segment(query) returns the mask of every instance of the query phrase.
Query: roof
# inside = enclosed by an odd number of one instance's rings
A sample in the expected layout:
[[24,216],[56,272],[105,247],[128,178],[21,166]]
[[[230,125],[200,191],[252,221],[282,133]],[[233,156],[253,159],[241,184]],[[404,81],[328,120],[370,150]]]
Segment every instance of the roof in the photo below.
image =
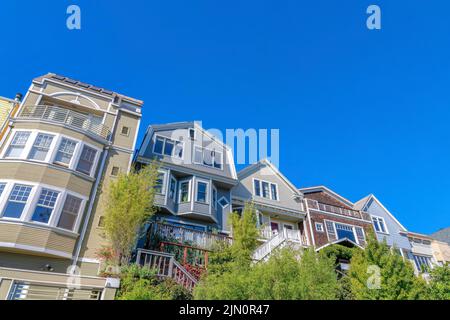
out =
[[108,96],[115,97],[119,97],[132,103],[142,106],[144,102],[141,100],[136,99],[107,89],[95,86],[94,85],[75,80],[65,76],[54,74],[56,73],[48,73],[48,74],[38,77],[33,80],[37,81],[41,81],[44,79],[49,79],[66,84],[90,91],[94,93],[101,94]]
[[368,204],[371,199],[377,203],[397,224],[401,227],[402,231],[407,232],[407,230],[395,217],[373,194],[371,194],[367,196],[356,202],[355,201],[354,208],[356,210],[366,211],[368,210],[363,210],[367,204]]
[[408,232],[410,231],[406,232],[406,235],[411,237],[420,238],[428,240],[432,240],[432,238],[431,237],[427,235],[414,232]]
[[450,227],[449,227],[438,230],[437,232],[436,232],[430,235],[433,239],[444,242],[450,244]]
[[326,187],[322,185],[323,186],[318,186],[302,188],[298,189],[302,192],[306,194],[306,193],[323,192],[327,193],[334,197],[338,199],[342,202],[352,207],[353,207],[354,204],[349,200],[343,197],[337,193]]
[[256,170],[263,166],[267,166],[269,168],[292,190],[294,194],[301,196],[303,195],[301,191],[294,186],[273,164],[267,159],[263,159],[251,165],[250,165],[238,172],[238,178],[241,179],[241,178],[254,170]]

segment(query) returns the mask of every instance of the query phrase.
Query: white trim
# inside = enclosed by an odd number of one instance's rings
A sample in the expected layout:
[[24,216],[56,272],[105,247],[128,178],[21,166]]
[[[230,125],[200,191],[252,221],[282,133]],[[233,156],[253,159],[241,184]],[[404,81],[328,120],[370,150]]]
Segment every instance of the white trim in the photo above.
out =
[[[268,181],[257,178],[252,178],[253,195],[258,198],[280,202],[280,195],[279,191],[278,184],[273,182]],[[269,193],[270,197],[268,198],[263,196],[263,190],[262,185],[263,183],[267,183],[269,186]],[[258,181],[259,183],[260,193],[259,197],[256,193],[255,185],[255,181]],[[275,185],[276,189],[277,197],[277,199],[273,199],[272,185]]]
[[[194,164],[203,166],[212,169],[224,171],[224,155],[223,151],[218,151],[215,149],[213,149],[197,145],[194,144],[193,153],[193,162]],[[212,162],[211,166],[204,164],[204,152],[205,150],[209,151],[214,152],[214,157],[212,157]],[[215,167],[215,162],[216,156],[215,156],[217,152],[221,154],[221,167],[219,168]],[[202,162],[197,162],[195,158],[196,149],[200,149],[201,150],[202,158]]]
[[[386,235],[390,235],[389,231],[387,227],[385,219],[382,217],[374,215],[369,215],[371,216],[372,224],[374,228],[374,231],[377,233]],[[378,231],[376,230],[375,223],[373,220],[374,217],[377,221],[376,222],[380,230]],[[380,221],[378,220],[381,220],[383,224],[385,231],[383,232],[380,227]]]
[[71,259],[72,258],[72,254],[56,250],[47,249],[47,248],[33,246],[7,242],[0,242],[0,247],[6,248],[10,248],[24,250],[28,251],[37,252],[48,254],[59,257]]
[[[318,232],[323,233],[325,232],[324,228],[324,224],[319,222],[315,222],[315,230]],[[320,227],[321,230],[320,231],[318,227]]]
[[[225,196],[223,196],[218,200],[218,204],[224,209],[229,206],[230,206],[230,202],[228,200]],[[223,200],[224,200],[228,203],[226,205],[222,205],[220,202]]]
[[377,199],[375,195],[371,194],[367,200],[363,207],[364,209],[364,207],[368,202],[371,198],[389,215],[397,224],[401,227],[402,231],[407,232],[407,230],[395,217],[381,202]]
[[[209,198],[210,197],[210,193],[209,189],[211,185],[209,180],[204,179],[200,178],[196,178],[195,185],[195,191],[194,196],[195,202],[203,204],[210,204],[211,202]],[[202,202],[198,200],[198,185],[199,183],[203,183],[206,184],[206,189],[205,202]]]
[[[172,138],[160,135],[154,134],[152,153],[161,156],[165,157],[165,156],[184,161],[185,153],[185,145],[184,141],[176,140]],[[167,140],[173,141],[174,143],[171,156],[164,153]],[[159,153],[155,152],[156,142],[158,138],[164,139],[163,140],[162,153]],[[182,156],[181,158],[174,155],[176,148],[177,143],[181,143],[182,145]]]

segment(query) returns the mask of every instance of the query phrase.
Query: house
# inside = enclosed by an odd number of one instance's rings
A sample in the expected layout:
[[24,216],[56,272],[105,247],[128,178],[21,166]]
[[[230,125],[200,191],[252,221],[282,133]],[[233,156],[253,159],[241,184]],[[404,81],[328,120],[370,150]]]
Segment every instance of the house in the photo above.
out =
[[369,214],[363,211],[354,209],[354,204],[340,195],[325,186],[315,186],[317,187],[301,188],[300,192],[304,193],[306,208],[308,215],[307,221],[311,236],[311,243],[318,251],[327,245],[337,243],[354,244],[361,247],[365,246],[366,242],[366,234],[372,230],[371,220]]
[[20,100],[22,99],[22,95],[21,94],[17,94],[15,99],[13,100],[7,98],[1,97],[0,98],[0,141],[2,141],[5,134],[7,130],[8,124],[10,117],[14,116],[19,106]]
[[97,257],[98,250],[107,242],[102,236],[103,197],[100,193],[100,180],[104,188],[120,172],[128,172],[131,165],[140,121],[143,102],[121,94],[55,74],[49,73],[33,80],[17,112],[10,115],[0,149],[0,299],[113,299],[119,281],[99,276],[100,262]]
[[241,170],[238,174],[239,184],[233,188],[232,193],[233,211],[241,211],[246,203],[250,202],[254,205],[257,215],[257,223],[261,233],[260,237],[262,242],[266,242],[255,252],[255,260],[261,260],[270,254],[270,248],[274,248],[281,245],[283,241],[288,241],[303,246],[309,246],[308,234],[308,230],[306,222],[306,212],[303,200],[303,194],[268,160],[264,159]]
[[433,254],[438,264],[442,265],[450,263],[450,227],[447,227],[438,231],[434,233],[430,236],[433,240],[432,241],[432,246]]
[[385,241],[389,247],[397,249],[400,254],[406,259],[411,260],[413,259],[412,252],[412,248],[409,240],[406,234],[407,230],[383,204],[372,194],[371,194],[356,202],[354,206],[355,209],[364,211],[370,214],[373,225],[373,229],[379,242]]
[[432,242],[433,239],[429,236],[422,234],[408,231],[404,233],[408,238],[410,242],[412,255],[415,269],[416,273],[420,273],[426,271],[425,268],[433,268],[437,263],[433,253]]
[[[149,126],[136,158],[137,167],[144,166],[154,159],[159,161],[160,165],[155,204],[158,210],[152,221],[147,225],[146,236],[138,243],[138,249],[151,250],[174,253],[181,252],[177,257],[183,261],[183,265],[188,268],[195,267],[204,267],[207,262],[207,253],[217,241],[228,241],[230,231],[228,223],[228,216],[232,212],[231,199],[231,190],[238,182],[232,152],[228,146],[205,130],[196,122],[182,122]],[[192,257],[189,261],[185,260],[187,256]],[[155,244],[154,239],[160,239]]]

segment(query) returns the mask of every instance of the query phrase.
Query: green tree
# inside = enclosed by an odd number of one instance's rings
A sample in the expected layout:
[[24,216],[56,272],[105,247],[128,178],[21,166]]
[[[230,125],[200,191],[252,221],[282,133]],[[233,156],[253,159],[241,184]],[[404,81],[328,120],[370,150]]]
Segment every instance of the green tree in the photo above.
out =
[[429,298],[435,300],[450,300],[450,265],[446,264],[448,265],[434,267],[429,273],[430,274],[429,291]]
[[368,242],[365,250],[357,251],[353,255],[349,272],[351,290],[354,297],[359,300],[401,300],[425,298],[425,291],[426,285],[423,279],[416,277],[412,266],[410,262],[404,261],[401,255],[396,253],[397,249],[392,250],[387,246],[386,242],[381,243],[376,240],[374,233],[368,234]]
[[104,229],[107,237],[115,254],[118,265],[125,265],[129,263],[133,248],[141,234],[142,227],[149,218],[153,215],[156,210],[153,204],[154,203],[155,187],[158,174],[157,170],[159,166],[156,162],[153,162],[139,171],[134,170],[128,174],[122,174],[108,186],[105,204]]

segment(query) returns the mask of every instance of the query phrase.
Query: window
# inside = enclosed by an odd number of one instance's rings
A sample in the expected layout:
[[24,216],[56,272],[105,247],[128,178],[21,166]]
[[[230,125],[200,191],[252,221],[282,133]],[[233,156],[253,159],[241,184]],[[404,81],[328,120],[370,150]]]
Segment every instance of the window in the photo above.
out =
[[[57,226],[66,230],[73,231],[82,203],[82,200],[76,197],[71,195],[67,195]],[[103,217],[100,217],[100,220],[102,220]]]
[[6,184],[7,183],[0,183],[0,196],[1,196],[5,188]]
[[54,137],[53,135],[39,133],[36,138],[28,158],[30,159],[43,161],[45,160],[49,150]]
[[207,193],[208,187],[208,183],[202,182],[198,181],[200,182],[197,182],[197,190],[196,201],[199,202],[203,203],[207,203],[207,197],[208,191]]
[[22,152],[24,149],[30,135],[30,132],[16,132],[5,155],[5,157],[10,158],[17,158],[21,156]]
[[6,217],[19,219],[21,216],[24,208],[27,202],[31,192],[32,188],[31,186],[21,185],[14,185],[13,189],[9,197],[9,199],[3,213],[3,217]]
[[352,226],[336,223],[335,222],[335,226],[337,234],[337,238],[340,239],[346,238],[355,242],[357,242],[355,238],[355,237]]
[[160,194],[164,194],[163,193],[165,178],[165,172],[158,172],[158,174],[155,185],[155,189],[156,193]]
[[[212,201],[215,209],[217,209],[217,190],[213,185],[212,197]],[[1,192],[0,194],[1,196]]]
[[111,176],[118,176],[120,172],[120,168],[115,166],[113,166],[111,172]]
[[59,192],[54,191],[47,189],[42,189],[40,196],[31,220],[37,222],[48,223],[51,215],[54,209],[57,198],[58,198]]
[[128,136],[130,131],[130,128],[125,126],[123,126],[121,132],[122,135]]
[[55,159],[55,163],[60,164],[67,165],[67,167],[70,163],[74,153],[75,148],[77,144],[75,141],[70,140],[66,138],[63,138],[59,146]]
[[182,142],[171,139],[158,136],[157,135],[155,142],[153,153],[161,155],[164,155],[179,158],[181,159],[183,156],[183,144]]
[[229,201],[224,197],[223,197],[219,200],[218,204],[219,202],[219,204],[222,208],[226,208],[229,204]]
[[188,181],[184,181],[180,183],[180,201],[178,202],[188,202],[190,201],[189,192],[190,186],[190,182]]
[[432,266],[432,264],[431,257],[418,255],[413,255],[414,261],[416,266],[419,271],[425,271],[425,268],[431,268]]
[[365,236],[364,229],[361,227],[355,227],[356,236],[357,236],[359,244],[360,243],[364,243],[365,241]]
[[174,200],[176,196],[176,186],[177,182],[175,178],[173,177],[171,177],[170,181],[169,194],[169,198],[173,199]]
[[92,166],[93,166],[97,151],[94,149],[85,145],[83,148],[78,164],[77,168],[76,170],[85,174],[89,175],[91,174]]
[[212,167],[218,169],[222,169],[223,165],[223,157],[222,153],[218,151],[200,147],[196,145],[194,153],[194,163],[199,164],[201,164],[205,166]]
[[316,231],[319,232],[324,232],[323,225],[322,223],[317,223],[316,221],[315,225]]
[[374,227],[376,231],[376,232],[387,233],[388,233],[385,223],[384,219],[382,217],[372,216],[372,219]]
[[259,196],[265,198],[274,200],[278,200],[278,196],[277,185],[273,183],[268,182],[256,179],[254,181],[254,192],[256,196]]

